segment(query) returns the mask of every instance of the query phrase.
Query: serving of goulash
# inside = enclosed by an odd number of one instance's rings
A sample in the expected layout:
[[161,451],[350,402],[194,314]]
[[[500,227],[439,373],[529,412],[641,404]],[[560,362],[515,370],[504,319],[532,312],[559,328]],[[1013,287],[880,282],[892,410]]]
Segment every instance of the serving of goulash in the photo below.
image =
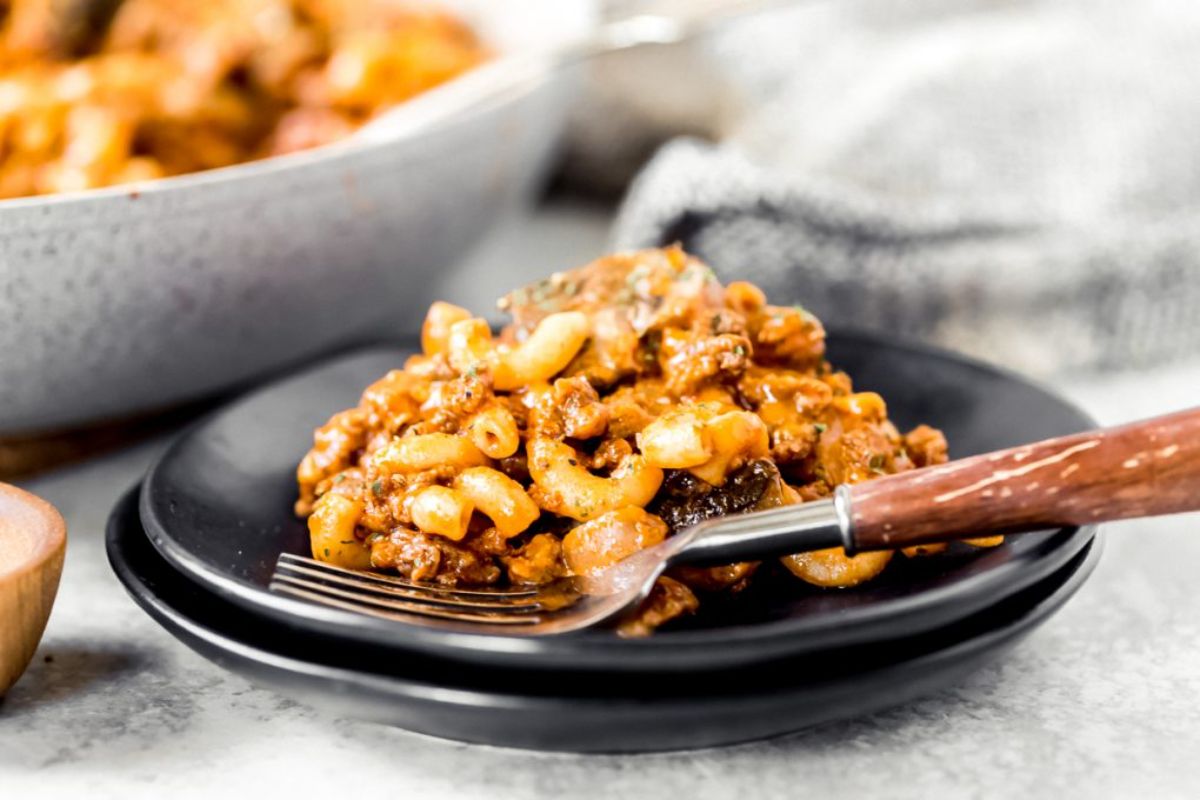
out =
[[[705,264],[676,247],[613,255],[510,294],[499,304],[513,319],[495,338],[486,320],[441,301],[430,308],[422,330],[422,351],[366,389],[358,406],[338,413],[316,431],[314,446],[299,465],[297,513],[308,516],[313,557],[345,567],[394,571],[409,579],[455,585],[536,584],[604,568],[703,519],[826,497],[836,486],[946,461],[948,448],[941,432],[924,425],[902,435],[888,419],[885,401],[875,393],[854,391],[850,378],[825,361],[825,332],[820,322],[800,306],[771,306],[758,288],[740,280],[723,287]],[[643,633],[698,606],[697,594],[739,591],[761,565],[743,563],[711,568],[679,568],[662,579],[626,633]],[[788,557],[781,562],[795,577],[822,587],[849,587],[883,572],[893,553],[877,552],[848,557],[838,548]]]

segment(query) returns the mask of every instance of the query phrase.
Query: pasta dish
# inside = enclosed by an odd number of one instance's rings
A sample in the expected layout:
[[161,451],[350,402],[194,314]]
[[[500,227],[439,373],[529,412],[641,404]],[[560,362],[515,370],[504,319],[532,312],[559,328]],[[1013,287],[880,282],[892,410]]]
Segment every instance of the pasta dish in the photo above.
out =
[[468,27],[446,13],[395,0],[0,0],[0,198],[87,189],[220,167],[324,144],[345,137],[384,109],[454,77],[487,59],[486,49]]
[[[614,255],[508,295],[500,303],[513,319],[495,338],[486,320],[448,303],[434,303],[423,324],[421,353],[365,389],[358,407],[339,412],[315,433],[314,446],[299,465],[297,513],[307,516],[314,558],[345,567],[392,571],[408,579],[451,585],[535,584],[600,570],[703,519],[827,497],[839,485],[946,461],[948,445],[940,431],[924,425],[902,434],[889,420],[884,399],[870,391],[854,391],[850,377],[825,361],[825,329],[803,307],[770,305],[760,290],[745,281],[722,286],[709,268],[677,247]],[[624,634],[642,634],[699,606],[698,596],[742,590],[765,565],[741,563],[709,568],[676,568],[663,577]],[[787,573],[819,587],[850,587],[882,573],[894,554],[876,551],[849,557],[838,548],[782,558]],[[905,554],[935,552],[945,546],[925,546]],[[1001,541],[996,537],[972,542],[983,547]]]

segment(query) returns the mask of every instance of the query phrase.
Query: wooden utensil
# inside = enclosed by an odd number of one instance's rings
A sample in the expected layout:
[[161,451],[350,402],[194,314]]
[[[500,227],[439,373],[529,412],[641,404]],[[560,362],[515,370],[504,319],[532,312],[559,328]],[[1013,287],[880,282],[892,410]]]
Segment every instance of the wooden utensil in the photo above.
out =
[[848,552],[895,549],[922,544],[1200,510],[1200,408],[1117,427],[1076,434],[839,487],[833,498],[743,515],[706,520],[595,575],[567,577],[543,586],[507,590],[459,589],[408,582],[394,577],[348,570],[288,553],[281,554],[271,584],[272,591],[344,611],[353,611],[436,628],[521,635],[545,635],[572,631],[610,621],[639,606],[667,567],[684,564],[725,564],[841,546]]
[[66,528],[64,520],[53,506],[29,493],[6,484],[0,484],[0,696],[6,693],[24,671],[37,648],[52,608],[59,584],[65,552]]
[[852,544],[859,550],[889,549],[923,543],[968,538],[981,532],[1000,534],[1200,510],[1200,407],[1111,429],[1096,430],[955,461],[935,467],[858,484],[847,491]]

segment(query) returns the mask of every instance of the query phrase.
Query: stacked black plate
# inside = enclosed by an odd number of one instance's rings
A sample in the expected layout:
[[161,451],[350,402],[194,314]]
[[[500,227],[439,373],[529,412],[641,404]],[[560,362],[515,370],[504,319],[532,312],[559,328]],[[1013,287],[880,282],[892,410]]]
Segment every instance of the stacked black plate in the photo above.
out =
[[[889,706],[954,682],[1010,645],[1056,610],[1084,581],[1100,555],[1090,527],[1022,535],[991,551],[956,548],[941,557],[897,559],[878,580],[850,590],[822,591],[766,572],[752,589],[734,598],[706,598],[701,614],[644,640],[622,640],[607,630],[540,639],[447,633],[337,611],[268,593],[266,586],[279,552],[306,553],[306,526],[292,515],[294,470],[316,427],[335,411],[354,404],[363,386],[402,362],[403,349],[379,348],[344,357],[258,391],[197,424],[163,455],[141,486],[121,500],[109,521],[108,550],[113,567],[136,601],[177,637],[219,664],[300,699],[344,713],[460,740],[555,750],[634,751],[706,746],[763,737]],[[855,377],[856,386],[881,392],[901,429],[926,421],[945,430],[956,457],[1090,428],[1092,421],[1059,398],[1014,376],[946,353],[862,336],[840,335],[831,338],[830,359]]]

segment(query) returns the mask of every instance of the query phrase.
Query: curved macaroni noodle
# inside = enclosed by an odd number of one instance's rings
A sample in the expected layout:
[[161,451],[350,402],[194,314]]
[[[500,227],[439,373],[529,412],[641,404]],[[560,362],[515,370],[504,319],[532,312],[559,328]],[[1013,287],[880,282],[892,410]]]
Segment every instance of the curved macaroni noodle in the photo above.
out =
[[356,527],[362,513],[362,504],[344,496],[335,494],[326,494],[318,500],[308,521],[313,557],[318,560],[351,569],[365,569],[371,566],[370,551],[356,536]]
[[872,579],[882,572],[894,554],[890,551],[867,552],[848,557],[842,548],[832,548],[783,557],[782,562],[789,571],[806,582],[823,587],[850,587]]
[[446,350],[451,367],[461,374],[476,371],[485,364],[493,349],[491,331],[486,321],[479,318],[471,318],[453,323],[450,327],[446,346]]
[[712,444],[713,456],[706,462],[691,468],[690,472],[703,480],[715,485],[723,483],[732,465],[739,460],[743,462],[768,456],[770,451],[767,427],[757,415],[747,411],[730,411],[713,418],[706,423],[706,430]]
[[466,321],[472,319],[472,314],[467,310],[449,303],[438,301],[431,305],[422,326],[421,338],[422,348],[425,355],[432,356],[448,352],[450,340],[451,328],[455,323]]
[[477,413],[468,424],[472,442],[483,453],[493,459],[503,459],[516,453],[521,444],[518,427],[512,413],[503,405],[493,405]]
[[489,518],[502,536],[508,538],[526,531],[541,514],[537,505],[519,483],[496,470],[485,467],[476,467],[464,470],[455,477],[453,485],[457,491],[475,505],[478,510]]
[[494,385],[497,390],[513,390],[536,383],[546,381],[564,369],[579,352],[589,336],[589,324],[587,316],[579,312],[565,312],[548,315],[537,326],[526,341],[510,350],[497,352],[494,365]]
[[546,439],[533,439],[528,444],[530,473],[538,492],[539,505],[549,511],[581,521],[587,521],[607,512],[626,506],[644,506],[652,500],[663,481],[663,470],[646,463],[645,457],[633,456],[626,458],[610,477],[596,476],[581,465],[581,457],[572,447],[564,443]]
[[607,512],[572,529],[563,539],[563,554],[567,565],[575,575],[593,573],[608,567],[636,552],[658,544],[665,540],[668,533],[667,525],[659,518],[636,506],[627,506],[620,509]]
[[414,525],[422,532],[439,535],[458,542],[466,536],[474,506],[463,494],[447,487],[433,485],[420,490],[411,500],[410,511]]
[[395,438],[374,456],[374,465],[386,473],[418,472],[443,467],[456,467],[461,468],[487,464],[489,459],[473,442],[464,437],[445,433],[432,433],[427,434]]
[[649,464],[666,469],[685,469],[699,466],[709,461],[713,456],[713,444],[707,426],[694,409],[680,409],[666,414],[653,421],[637,434],[636,439],[639,448]]

